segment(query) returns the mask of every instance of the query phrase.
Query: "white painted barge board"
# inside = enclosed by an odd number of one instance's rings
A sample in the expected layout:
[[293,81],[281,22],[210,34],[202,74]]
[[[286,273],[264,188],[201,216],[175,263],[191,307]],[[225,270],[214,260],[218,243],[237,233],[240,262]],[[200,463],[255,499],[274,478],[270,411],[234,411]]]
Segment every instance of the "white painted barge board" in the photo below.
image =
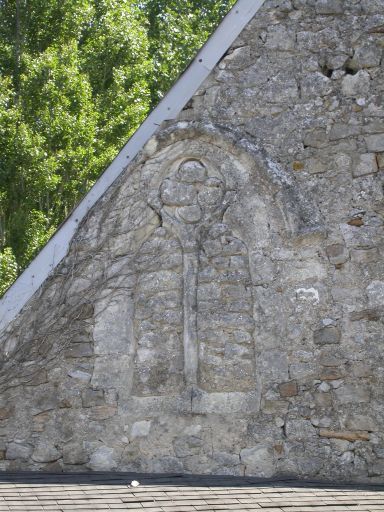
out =
[[159,104],[146,119],[88,193],[32,262],[9,289],[0,301],[0,333],[12,321],[47,278],[67,254],[70,244],[79,224],[89,211],[155,133],[160,125],[166,120],[174,119],[195,93],[231,45],[261,7],[265,0],[239,0],[230,11],[187,69]]

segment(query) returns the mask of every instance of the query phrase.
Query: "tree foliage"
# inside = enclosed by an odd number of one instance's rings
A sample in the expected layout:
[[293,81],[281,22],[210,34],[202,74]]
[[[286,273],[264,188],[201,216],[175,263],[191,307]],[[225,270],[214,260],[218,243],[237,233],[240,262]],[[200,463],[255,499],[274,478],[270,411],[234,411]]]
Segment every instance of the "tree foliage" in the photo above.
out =
[[150,107],[163,95],[235,0],[60,0],[0,0],[0,295],[47,241],[58,225],[86,192],[146,116]]

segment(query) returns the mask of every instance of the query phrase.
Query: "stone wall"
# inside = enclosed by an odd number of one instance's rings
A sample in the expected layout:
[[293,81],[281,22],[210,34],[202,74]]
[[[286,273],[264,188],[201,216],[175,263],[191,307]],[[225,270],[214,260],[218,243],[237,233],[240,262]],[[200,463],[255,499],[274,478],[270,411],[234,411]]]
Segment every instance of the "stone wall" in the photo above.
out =
[[65,260],[2,336],[0,427],[0,467],[4,470],[113,470],[277,476],[382,482],[384,474],[384,332],[383,221],[384,131],[384,0],[269,0],[177,119],[163,128],[82,223]]

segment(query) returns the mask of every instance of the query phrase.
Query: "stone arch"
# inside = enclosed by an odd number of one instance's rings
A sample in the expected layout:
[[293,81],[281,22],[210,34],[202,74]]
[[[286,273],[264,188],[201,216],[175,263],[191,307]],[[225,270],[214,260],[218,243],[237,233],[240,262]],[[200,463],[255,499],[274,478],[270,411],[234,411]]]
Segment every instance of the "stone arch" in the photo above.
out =
[[[172,153],[172,148],[179,145],[184,146],[188,154],[188,147],[194,141],[204,143],[224,153],[238,162],[242,168],[248,170],[248,178],[258,190],[260,195],[272,198],[276,206],[279,210],[286,233],[292,236],[300,236],[323,231],[324,227],[319,208],[297,182],[291,172],[286,171],[283,166],[270,158],[265,149],[258,145],[256,141],[244,137],[244,132],[229,127],[196,121],[183,121],[171,125],[161,131],[148,143],[143,152],[143,161],[147,161],[155,155],[164,151]],[[163,169],[157,169],[156,175],[161,175]],[[184,158],[188,157],[184,153]]]

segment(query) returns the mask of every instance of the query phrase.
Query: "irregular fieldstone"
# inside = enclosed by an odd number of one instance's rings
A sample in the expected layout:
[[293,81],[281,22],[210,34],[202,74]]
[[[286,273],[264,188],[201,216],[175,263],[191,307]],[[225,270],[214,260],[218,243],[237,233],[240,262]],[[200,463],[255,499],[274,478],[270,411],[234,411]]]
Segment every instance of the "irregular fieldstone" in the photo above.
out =
[[[346,75],[342,80],[342,92],[345,96],[350,97],[359,97],[364,96],[369,93],[370,85],[370,76],[368,72],[364,70],[360,70],[359,72],[354,75]],[[371,150],[369,147],[368,149],[370,152]]]
[[112,405],[99,405],[101,406],[96,406],[91,408],[90,411],[90,416],[92,420],[99,421],[105,420],[111,418],[117,414],[117,407]]
[[369,388],[362,383],[360,384],[345,384],[339,388],[334,391],[337,398],[341,403],[365,403],[370,401],[371,397],[371,393]]
[[378,281],[373,281],[367,286],[366,291],[368,298],[369,306],[371,307],[384,306],[384,281]]
[[71,346],[65,353],[65,357],[70,358],[81,358],[83,357],[88,358],[93,356],[93,349],[91,344],[87,343],[75,343],[71,345]]
[[289,381],[291,382],[284,383],[279,385],[279,390],[281,397],[290,397],[297,396],[298,394],[298,389],[297,382],[295,381]]
[[94,407],[96,406],[105,405],[104,392],[103,390],[93,389],[86,389],[82,391],[82,404],[84,408]]
[[314,332],[314,343],[318,345],[336,344],[340,343],[341,339],[341,332],[339,328],[332,326],[328,326],[330,327],[325,327]]
[[267,35],[267,40],[265,46],[273,50],[286,51],[293,50],[295,45],[294,34],[287,31],[285,27],[281,25],[272,25],[269,29]]
[[374,173],[378,171],[378,166],[376,156],[374,153],[366,153],[368,154],[363,154],[359,156],[359,158],[352,171],[354,177],[358,177],[363,176]]
[[275,470],[274,453],[272,447],[261,445],[257,445],[257,446],[241,450],[240,455],[240,460],[245,466],[245,474],[259,477],[268,478],[272,476]]
[[288,419],[285,425],[285,430],[286,436],[290,439],[303,440],[307,440],[312,438],[316,436],[316,430],[311,423],[311,421],[302,419]]
[[37,462],[44,463],[52,462],[56,461],[61,458],[61,454],[57,448],[57,447],[52,444],[48,442],[40,442],[36,447],[32,455],[32,459]]
[[98,448],[95,452],[93,452],[87,465],[91,469],[95,471],[110,471],[116,468],[117,464],[115,457],[115,453],[114,449],[106,446],[103,446]]
[[12,442],[7,445],[6,454],[6,459],[11,460],[28,460],[31,455],[33,451],[33,447],[29,444],[25,443]]
[[90,381],[92,376],[88,373],[81,370],[70,370],[72,371],[68,372],[68,376],[74,379],[80,380],[81,381],[88,382]]
[[131,438],[133,439],[143,437],[147,437],[149,434],[151,426],[151,421],[138,421],[140,422],[136,422],[132,425],[131,432]]
[[379,430],[378,426],[375,420],[367,415],[355,414],[351,414],[346,418],[345,422],[345,427],[349,430],[356,431],[354,430],[363,431],[374,432]]
[[63,448],[63,460],[64,464],[73,465],[81,465],[87,463],[89,459],[87,452],[81,446],[81,442],[74,442],[66,444]]
[[367,136],[366,135],[365,140],[368,151],[376,153],[384,151],[384,133],[380,134],[376,134]]
[[358,69],[369,68],[379,66],[381,61],[382,55],[382,50],[379,46],[372,42],[363,45],[356,48],[352,59],[350,60],[348,64],[351,69],[360,70]]
[[344,373],[343,369],[339,368],[333,368],[329,367],[324,369],[320,372],[319,378],[323,381],[332,381],[340,379],[344,377]]
[[373,248],[371,249],[352,249],[351,252],[351,260],[352,262],[361,264],[372,263],[377,262],[379,257],[379,253],[377,248]]
[[342,0],[317,0],[315,3],[315,9],[318,14],[328,15],[335,14],[343,14],[344,12],[344,4]]
[[347,248],[342,244],[334,244],[326,247],[326,252],[329,259],[330,263],[337,265],[344,264],[349,258],[349,252]]

